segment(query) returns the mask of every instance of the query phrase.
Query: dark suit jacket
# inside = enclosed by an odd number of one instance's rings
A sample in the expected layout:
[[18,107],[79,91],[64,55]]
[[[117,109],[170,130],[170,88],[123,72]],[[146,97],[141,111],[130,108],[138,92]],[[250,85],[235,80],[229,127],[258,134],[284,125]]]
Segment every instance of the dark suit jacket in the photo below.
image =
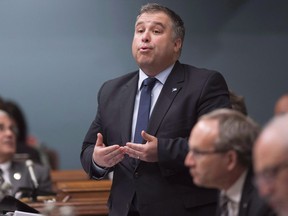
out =
[[[12,162],[10,170],[10,179],[12,186],[12,195],[15,196],[15,193],[19,191],[20,188],[33,188],[33,184],[27,167],[26,168],[25,162]],[[39,191],[43,191],[50,192],[52,191],[52,182],[51,182],[49,169],[43,166],[34,163],[33,167],[34,169],[35,175],[39,185]],[[20,176],[17,174],[20,174],[21,178],[17,179],[16,175]]]
[[[158,138],[158,163],[139,162],[137,169],[133,169],[126,158],[114,168],[114,175],[110,198],[108,203],[111,216],[123,216],[127,215],[133,196],[136,192],[138,206],[141,216],[172,216],[179,215],[184,216],[188,215],[199,216],[215,214],[217,198],[216,190],[199,188],[194,185],[188,170],[184,165],[184,160],[188,151],[187,139],[193,126],[201,115],[218,108],[231,107],[226,82],[220,73],[203,69],[199,69],[189,65],[181,64],[177,61],[160,94],[150,118],[147,132]],[[97,114],[87,133],[82,146],[81,161],[85,171],[95,178],[96,174],[92,164],[92,155],[98,131],[103,134],[105,145],[111,145],[116,144],[123,145],[131,139],[131,125],[138,80],[138,70],[116,79],[106,82],[101,88],[98,95],[98,109]]]
[[[246,177],[242,191],[242,194],[239,207],[239,211],[238,216],[276,216],[276,215],[270,207],[259,197],[258,192],[253,183],[253,172],[251,167],[248,172]],[[221,216],[218,208],[217,212],[217,216]]]

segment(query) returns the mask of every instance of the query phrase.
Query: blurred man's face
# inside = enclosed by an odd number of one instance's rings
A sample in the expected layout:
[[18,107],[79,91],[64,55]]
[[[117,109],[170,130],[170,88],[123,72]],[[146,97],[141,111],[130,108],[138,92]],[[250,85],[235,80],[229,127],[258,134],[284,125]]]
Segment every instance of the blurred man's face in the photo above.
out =
[[191,133],[189,140],[189,152],[186,157],[185,164],[189,169],[190,173],[193,178],[193,181],[196,185],[205,187],[222,189],[223,178],[225,178],[226,162],[224,155],[216,152],[215,151],[214,143],[218,136],[218,122],[215,120],[200,120],[194,127]]
[[287,145],[283,144],[277,135],[277,131],[272,131],[270,130],[261,135],[256,142],[254,150],[254,166],[256,178],[256,182],[258,187],[259,193],[262,197],[266,199],[269,204],[277,211],[279,215],[288,215],[288,152]]
[[16,128],[14,123],[10,118],[9,116],[4,113],[0,112],[0,160],[1,162],[5,162],[7,159],[11,159],[15,153],[16,151]]

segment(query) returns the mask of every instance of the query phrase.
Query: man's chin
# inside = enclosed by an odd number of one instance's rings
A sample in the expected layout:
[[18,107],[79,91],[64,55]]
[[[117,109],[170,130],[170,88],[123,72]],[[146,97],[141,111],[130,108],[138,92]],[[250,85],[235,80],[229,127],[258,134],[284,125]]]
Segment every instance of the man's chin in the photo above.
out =
[[199,178],[197,178],[197,176],[193,178],[193,181],[195,185],[200,187],[204,187],[203,183],[201,182]]

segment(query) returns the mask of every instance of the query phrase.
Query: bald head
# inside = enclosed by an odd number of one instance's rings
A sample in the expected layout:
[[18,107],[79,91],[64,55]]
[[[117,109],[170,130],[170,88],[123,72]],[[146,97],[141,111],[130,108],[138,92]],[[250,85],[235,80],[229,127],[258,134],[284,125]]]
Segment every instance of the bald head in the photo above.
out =
[[288,212],[288,143],[288,113],[282,115],[276,116],[266,125],[260,135],[256,141],[254,148],[253,154],[254,158],[254,166],[257,182],[256,180],[260,195],[265,198],[276,211],[282,216],[284,212]]

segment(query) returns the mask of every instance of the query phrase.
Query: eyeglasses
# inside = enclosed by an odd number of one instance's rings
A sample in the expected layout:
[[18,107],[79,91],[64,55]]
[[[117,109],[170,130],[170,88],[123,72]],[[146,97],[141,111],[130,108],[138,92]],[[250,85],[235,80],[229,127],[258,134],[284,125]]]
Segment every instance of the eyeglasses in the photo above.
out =
[[273,183],[273,182],[279,173],[283,170],[287,168],[288,168],[288,161],[283,162],[275,166],[267,168],[260,172],[255,175],[255,183],[256,185],[260,185],[264,183],[269,184]]
[[195,157],[196,159],[206,155],[221,154],[225,153],[229,150],[220,149],[208,150],[192,149],[191,149],[190,148],[189,153],[193,155],[194,159]]

